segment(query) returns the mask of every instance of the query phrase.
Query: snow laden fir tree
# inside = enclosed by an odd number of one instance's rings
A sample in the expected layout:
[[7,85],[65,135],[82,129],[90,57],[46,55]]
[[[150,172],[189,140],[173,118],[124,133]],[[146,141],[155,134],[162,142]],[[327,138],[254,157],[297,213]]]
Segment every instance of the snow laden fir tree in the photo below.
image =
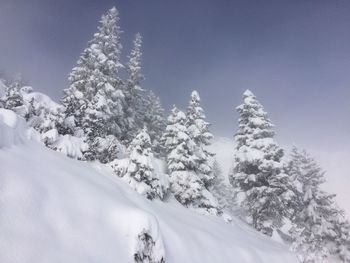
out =
[[196,145],[191,137],[186,125],[187,120],[186,115],[175,107],[174,106],[168,119],[168,124],[164,136],[164,144],[166,151],[167,164],[171,185],[171,190],[178,201],[186,207],[196,208],[214,214],[218,214],[217,202],[210,192],[206,188],[204,183],[197,173],[197,166],[198,158],[196,155]]
[[349,246],[345,246],[349,239],[349,225],[343,216],[343,212],[337,208],[334,199],[335,195],[328,194],[321,189],[321,185],[325,182],[324,173],[315,161],[304,151],[300,151],[294,147],[291,154],[291,159],[288,166],[288,173],[294,180],[296,198],[293,216],[292,218],[293,226],[290,231],[293,242],[293,249],[299,253],[303,262],[323,262],[330,255],[337,255],[345,261],[350,261]]
[[200,105],[200,99],[199,95],[197,91],[193,91],[191,94],[191,100],[190,100],[186,115],[187,118],[186,123],[187,129],[190,137],[193,141],[195,145],[195,153],[197,158],[195,168],[197,173],[207,188],[212,184],[214,178],[213,167],[213,159],[212,161],[213,154],[209,152],[206,148],[210,143],[213,137],[213,135],[209,132],[209,128],[210,124],[205,121],[204,109]]
[[159,97],[154,94],[153,91],[150,91],[145,102],[145,111],[144,122],[149,134],[151,141],[152,147],[153,153],[154,151],[155,156],[159,157],[164,154],[164,150],[162,144],[161,139],[165,130],[166,124],[164,116],[164,111],[161,104]]
[[97,159],[103,162],[109,162],[116,157],[117,148],[111,146],[116,145],[116,140],[121,137],[125,129],[123,110],[125,103],[125,98],[123,92],[123,83],[121,79],[118,75],[118,71],[122,66],[120,59],[122,46],[120,43],[120,31],[118,12],[116,8],[112,8],[106,14],[102,16],[98,30],[81,55],[76,65],[69,76],[70,86],[64,90],[64,96],[61,103],[65,106],[65,114],[64,129],[77,137],[85,136],[89,146],[89,150],[85,153],[85,157],[89,160]]
[[153,167],[153,155],[151,147],[151,141],[146,129],[147,128],[143,128],[139,133],[132,141],[128,149],[129,155],[128,161],[125,166],[114,166],[116,173],[124,179],[134,190],[140,194],[145,196],[149,199],[153,199],[158,198],[162,199],[167,188],[167,183],[164,184],[164,180],[160,174],[156,174]]
[[237,107],[239,115],[239,127],[235,137],[236,146],[234,160],[235,165],[232,173],[229,178],[232,185],[238,193],[240,198],[240,204],[248,222],[256,229],[267,235],[272,236],[274,230],[282,226],[284,218],[289,214],[286,205],[289,201],[289,178],[284,172],[282,158],[284,154],[282,150],[273,139],[274,135],[273,126],[262,106],[257,100],[251,91],[248,90],[243,93],[243,104]]
[[141,52],[142,39],[141,34],[137,33],[134,40],[133,44],[133,48],[130,53],[128,57],[129,61],[126,65],[126,70],[128,75],[128,79],[126,81],[124,89],[125,101],[126,105],[125,109],[125,113],[126,127],[123,136],[123,140],[127,142],[133,139],[137,130],[142,129],[144,124],[145,91],[141,87],[141,82],[144,78],[141,72],[141,64],[142,50]]

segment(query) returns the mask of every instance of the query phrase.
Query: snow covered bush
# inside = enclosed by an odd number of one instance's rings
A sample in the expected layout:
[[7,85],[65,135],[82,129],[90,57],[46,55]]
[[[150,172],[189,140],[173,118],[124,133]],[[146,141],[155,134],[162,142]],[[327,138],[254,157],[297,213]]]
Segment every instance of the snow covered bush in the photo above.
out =
[[84,153],[84,158],[91,161],[96,159],[102,163],[108,163],[116,159],[124,157],[125,151],[125,146],[121,143],[119,141],[114,135],[108,135],[104,137],[94,137],[87,139],[88,149]]
[[84,142],[84,138],[72,136],[68,134],[60,136],[51,144],[51,148],[56,151],[60,152],[71,158],[80,160],[84,160],[84,154],[88,149],[88,145]]
[[32,88],[24,85],[22,81],[16,80],[14,82],[8,81],[7,85],[3,84],[5,92],[0,99],[2,107],[12,110],[25,119],[29,127],[31,127],[36,130],[39,135],[39,140],[47,146],[52,148],[52,144],[54,144],[59,137],[59,129],[61,125],[62,115],[64,109],[63,106],[58,104],[53,101],[46,95],[39,92],[34,92]]
[[165,263],[165,259],[163,255],[158,255],[155,250],[156,244],[153,238],[149,232],[150,231],[144,230],[138,235],[137,242],[137,250],[134,255],[134,259],[136,263]]
[[230,177],[231,184],[240,195],[240,205],[243,211],[246,215],[247,222],[259,231],[270,236],[273,234],[273,230],[281,227],[288,211],[287,206],[293,193],[291,190],[289,177],[284,172],[282,158],[284,154],[282,150],[273,139],[274,135],[273,126],[262,106],[257,100],[251,91],[248,90],[243,93],[243,104],[236,108],[240,116],[239,121],[239,128],[235,135],[235,143],[236,141],[234,160],[235,166]]

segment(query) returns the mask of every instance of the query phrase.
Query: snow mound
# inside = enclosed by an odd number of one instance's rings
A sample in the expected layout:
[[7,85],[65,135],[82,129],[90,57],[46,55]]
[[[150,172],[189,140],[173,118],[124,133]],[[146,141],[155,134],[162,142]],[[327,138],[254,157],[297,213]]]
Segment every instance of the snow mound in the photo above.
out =
[[32,91],[32,87],[26,86],[25,86],[21,88],[21,93],[23,94],[23,98],[25,102],[29,103],[33,100],[35,108],[41,108],[48,109],[51,113],[56,114],[61,110],[62,110],[62,105],[59,104],[55,102],[48,96],[40,92],[36,92]]
[[[262,263],[297,263],[296,257],[283,246],[256,232],[238,221],[228,225],[220,218],[212,216],[203,216],[183,207],[172,198],[166,203],[157,200],[152,202],[139,195],[117,176],[113,176],[111,169],[104,165],[74,160],[32,141],[28,141],[16,147],[0,148],[1,175],[0,180],[0,262],[9,263],[36,262],[72,262],[76,263],[95,262],[113,263],[117,262],[188,263],[236,262],[245,263],[257,262]],[[2,113],[10,119],[5,122],[13,122],[10,117]],[[3,120],[0,127],[4,127]]]
[[12,111],[0,108],[0,149],[4,147],[6,147],[10,146],[14,144],[18,144],[22,143],[25,139],[26,135],[25,136],[27,126],[24,120],[16,115],[17,114]]

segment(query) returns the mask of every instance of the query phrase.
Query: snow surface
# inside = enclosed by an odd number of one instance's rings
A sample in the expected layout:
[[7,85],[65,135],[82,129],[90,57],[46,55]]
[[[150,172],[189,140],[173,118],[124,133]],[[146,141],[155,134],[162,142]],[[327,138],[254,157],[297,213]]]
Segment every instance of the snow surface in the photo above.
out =
[[61,108],[62,110],[62,105],[59,104],[54,101],[48,96],[40,92],[32,92],[32,88],[28,86],[25,86],[21,88],[21,90],[26,91],[26,90],[31,92],[23,92],[23,99],[28,103],[33,100],[35,103],[35,107],[38,108],[43,108],[47,109],[51,112],[56,114]]
[[12,111],[1,108],[0,109],[0,149],[14,144],[18,144],[23,142],[26,136],[26,125],[25,120],[19,117]]
[[[183,207],[171,198],[165,203],[158,201],[150,201],[136,193],[118,177],[114,176],[106,166],[73,160],[60,153],[51,150],[33,141],[22,140],[20,144],[10,139],[5,145],[12,147],[0,148],[0,262],[5,263],[36,262],[75,262],[134,262],[134,254],[142,250],[138,236],[146,231],[153,238],[152,257],[159,260],[165,256],[165,262],[198,263],[226,262],[253,263],[296,263],[297,259],[287,248],[256,232],[238,221],[233,220],[233,224],[227,224],[220,218],[201,215]],[[5,142],[8,138],[3,131],[11,131],[15,134],[25,134],[24,127],[20,133],[16,125],[8,125],[12,117],[6,111],[6,120],[0,118],[0,141]]]

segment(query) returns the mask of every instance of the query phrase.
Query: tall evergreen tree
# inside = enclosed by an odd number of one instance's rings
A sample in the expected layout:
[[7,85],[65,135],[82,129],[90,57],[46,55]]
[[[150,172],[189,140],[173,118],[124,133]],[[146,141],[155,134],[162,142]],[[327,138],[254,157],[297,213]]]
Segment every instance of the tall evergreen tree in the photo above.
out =
[[137,33],[133,42],[133,47],[128,57],[129,61],[126,65],[126,69],[128,74],[128,78],[125,85],[125,97],[126,103],[125,112],[125,116],[127,123],[127,129],[124,135],[125,140],[129,141],[133,138],[135,133],[144,126],[144,98],[145,96],[144,91],[141,87],[141,81],[145,78],[141,72],[141,63],[142,53],[141,49],[142,45],[142,38],[140,33]]
[[212,158],[214,154],[210,153],[206,148],[206,146],[210,145],[213,135],[209,132],[209,128],[210,124],[205,121],[204,109],[200,105],[200,97],[197,91],[193,91],[191,94],[191,98],[189,104],[186,114],[187,118],[186,125],[190,136],[196,145],[196,150],[195,150],[197,158],[196,170],[198,174],[206,186],[207,188],[212,184],[214,177],[213,169],[212,165],[213,163]]
[[213,214],[217,214],[218,212],[216,200],[205,187],[203,182],[196,173],[197,158],[194,151],[196,147],[195,144],[189,135],[186,125],[186,115],[175,107],[174,106],[168,119],[168,124],[164,136],[165,147],[167,155],[168,170],[170,174],[171,189],[176,199],[185,206],[200,209]]
[[121,66],[120,57],[122,46],[120,42],[120,38],[119,15],[117,9],[114,7],[105,14],[101,18],[97,33],[95,33],[92,40],[88,42],[88,47],[84,50],[75,66],[69,76],[70,86],[64,90],[64,94],[62,102],[66,109],[65,112],[66,118],[73,118],[76,129],[73,133],[81,129],[90,137],[104,136],[108,134],[119,136],[121,132],[123,120],[123,113],[122,109],[124,101],[124,95],[121,90],[122,86],[122,81],[118,76],[118,71]]
[[161,105],[160,100],[152,91],[150,91],[145,101],[145,105],[144,122],[146,126],[151,140],[152,149],[156,157],[162,156],[163,150],[161,139],[166,127],[166,122],[164,116],[164,110]]
[[[95,33],[92,40],[88,42],[88,46],[81,55],[76,65],[69,76],[70,86],[64,90],[64,95],[61,101],[65,107],[65,119],[64,124],[69,124],[70,132],[79,136],[83,133],[87,137],[87,141],[89,145],[89,150],[86,154],[86,159],[107,159],[109,162],[113,157],[99,156],[99,153],[107,151],[95,151],[96,148],[101,148],[105,144],[100,142],[108,136],[115,136],[119,139],[125,129],[125,125],[123,108],[125,104],[124,95],[122,91],[123,83],[118,75],[118,71],[122,66],[120,62],[120,57],[122,46],[120,42],[120,38],[119,15],[117,9],[114,7],[105,14],[101,18],[97,33]],[[106,155],[114,154],[110,152]]]
[[257,100],[251,91],[248,90],[243,93],[243,104],[236,108],[240,116],[239,121],[239,127],[235,137],[236,142],[234,160],[235,164],[233,172],[230,176],[230,181],[234,188],[240,195],[240,204],[248,222],[255,228],[265,234],[271,236],[274,229],[281,227],[284,219],[287,214],[286,204],[290,201],[291,192],[289,189],[290,182],[288,176],[283,173],[283,167],[282,158],[284,154],[282,150],[273,139],[274,135],[273,126],[262,106]]
[[300,151],[296,148],[293,148],[288,170],[291,177],[294,178],[294,183],[296,187],[297,206],[292,220],[294,224],[290,231],[293,241],[293,247],[301,254],[303,262],[314,263],[322,261],[331,254],[338,254],[338,256],[346,256],[344,248],[340,251],[339,244],[345,242],[343,239],[344,235],[349,235],[346,231],[346,223],[343,229],[339,221],[342,219],[342,212],[336,207],[334,199],[335,195],[331,195],[321,190],[320,186],[325,182],[324,173],[315,161],[304,151]]

